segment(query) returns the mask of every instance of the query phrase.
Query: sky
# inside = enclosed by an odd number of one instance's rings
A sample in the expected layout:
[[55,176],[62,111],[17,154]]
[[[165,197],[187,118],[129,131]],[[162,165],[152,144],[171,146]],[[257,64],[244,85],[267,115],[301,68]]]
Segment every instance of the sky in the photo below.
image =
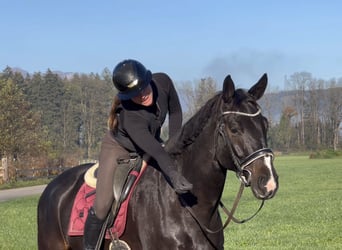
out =
[[57,1],[37,0],[0,0],[0,72],[8,66],[12,68],[18,67],[31,73],[44,72],[48,69],[55,71],[87,73],[100,73],[106,68],[112,70],[118,62],[130,58],[138,60],[153,72],[167,72],[176,83],[193,81],[212,76],[220,85],[229,73],[238,87],[250,88],[264,73],[268,73],[269,89],[284,89],[284,78],[298,72],[308,71],[313,77],[326,80],[342,77],[342,0],[291,0],[283,1],[261,0],[218,1],[190,0],[174,0],[170,1],[154,0],[135,1],[131,0],[61,0]]

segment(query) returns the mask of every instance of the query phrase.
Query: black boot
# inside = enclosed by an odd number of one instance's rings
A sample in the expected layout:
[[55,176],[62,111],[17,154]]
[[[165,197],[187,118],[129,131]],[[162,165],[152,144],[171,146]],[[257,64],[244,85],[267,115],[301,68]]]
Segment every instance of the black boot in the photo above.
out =
[[83,241],[84,249],[85,250],[94,250],[96,246],[102,227],[105,220],[102,220],[98,219],[92,206],[89,210],[87,219],[85,224]]

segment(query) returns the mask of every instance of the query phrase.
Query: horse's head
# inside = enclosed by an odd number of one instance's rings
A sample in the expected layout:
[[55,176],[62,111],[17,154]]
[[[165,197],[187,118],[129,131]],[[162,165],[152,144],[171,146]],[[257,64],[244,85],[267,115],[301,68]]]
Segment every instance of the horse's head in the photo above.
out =
[[256,101],[262,97],[265,91],[267,84],[267,76],[265,73],[256,84],[247,91],[240,89],[236,90],[233,82],[229,74],[225,79],[223,85],[221,111],[219,115],[218,132],[216,154],[216,159],[220,166],[230,170],[235,171],[240,180],[247,186],[250,186],[256,198],[261,199],[269,199],[274,196],[278,188],[278,176],[273,165],[273,160],[274,156],[271,149],[267,148],[267,137],[268,123],[266,118],[261,114],[261,110]]

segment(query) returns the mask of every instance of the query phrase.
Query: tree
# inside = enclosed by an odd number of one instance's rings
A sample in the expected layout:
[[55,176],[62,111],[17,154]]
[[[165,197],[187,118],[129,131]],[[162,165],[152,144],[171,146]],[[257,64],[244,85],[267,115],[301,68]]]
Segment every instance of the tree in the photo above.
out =
[[43,155],[47,151],[47,147],[43,140],[44,134],[40,124],[40,117],[38,113],[32,111],[29,103],[25,99],[21,90],[15,85],[11,79],[5,80],[0,78],[0,154],[14,160],[19,161],[26,156],[34,157],[33,156]]
[[305,104],[305,131],[306,129],[305,138],[305,144],[306,148],[312,149],[316,149],[320,147],[321,143],[321,132],[320,111],[322,108],[322,102],[320,101],[323,95],[323,91],[324,81],[322,80],[311,79],[308,83],[307,97]]
[[[62,118],[61,122],[62,132],[62,136],[63,154],[67,155],[69,154],[80,146],[79,137],[79,129],[81,121],[80,116],[81,118],[80,101],[80,90],[79,86],[70,81],[65,81],[64,86],[64,94],[62,100],[61,106]],[[77,79],[78,75],[74,75],[75,79]]]
[[296,110],[292,107],[285,107],[282,113],[282,115],[279,122],[277,139],[278,143],[278,147],[286,151],[289,151],[294,135],[293,130],[293,126],[291,122],[292,118],[297,115]]
[[49,134],[49,138],[52,142],[55,147],[55,149],[59,151],[62,147],[62,139],[60,136],[62,133],[62,127],[59,125],[62,120],[62,103],[64,92],[64,85],[62,79],[56,74],[52,72],[48,69],[46,73],[43,78],[45,83],[42,86],[40,94],[40,109],[43,113],[43,119],[44,125],[48,127]]
[[40,108],[41,90],[44,84],[44,80],[43,77],[39,71],[38,73],[34,73],[31,79],[28,80],[27,92],[27,99],[32,105],[32,109],[34,109],[36,111],[40,111]]
[[[330,145],[332,145],[333,149],[336,151],[339,143],[340,130],[340,126],[342,119],[342,88],[336,88],[337,84],[335,80],[334,79],[330,81],[329,88],[329,100],[328,119],[330,127],[328,128],[330,129],[332,133],[332,137]],[[342,82],[342,78],[339,80],[341,85]]]
[[216,84],[217,83],[213,80],[214,79],[210,77],[208,78],[203,78],[196,84],[195,85],[191,83],[185,83],[179,92],[181,100],[186,103],[185,104],[185,109],[183,106],[183,109],[185,121],[195,114],[205,103],[207,101],[212,97],[214,96],[217,91]]
[[102,72],[102,74],[101,75],[104,80],[106,84],[106,85],[111,86],[112,84],[112,72],[107,68],[105,68]]
[[312,78],[311,73],[306,72],[303,72],[299,73],[295,73],[291,75],[289,81],[288,79],[288,84],[293,87],[294,91],[295,91],[295,95],[293,100],[299,117],[297,123],[299,128],[298,135],[298,142],[301,147],[305,147],[305,123],[306,101],[307,103],[306,96],[306,92],[307,88],[312,81]]
[[92,74],[90,75],[81,75],[77,83],[79,87],[80,95],[80,125],[79,129],[80,137],[80,145],[85,148],[85,152],[84,157],[87,158],[94,157],[99,150],[100,143],[107,127],[107,120],[111,105],[111,103],[114,93],[112,90],[112,84],[110,84],[106,81],[101,80],[99,75]]

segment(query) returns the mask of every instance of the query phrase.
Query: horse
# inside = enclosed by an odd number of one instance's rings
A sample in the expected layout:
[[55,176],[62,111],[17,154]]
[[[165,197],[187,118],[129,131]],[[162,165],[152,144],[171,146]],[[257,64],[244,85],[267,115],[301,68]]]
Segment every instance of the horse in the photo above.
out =
[[[267,145],[267,135],[268,125],[267,120],[261,113],[261,109],[257,102],[264,94],[267,84],[266,72],[248,91],[244,89],[236,89],[231,76],[227,75],[224,80],[222,90],[218,92],[210,99],[185,123],[177,134],[165,142],[165,150],[169,153],[178,169],[193,185],[193,192],[180,195],[176,194],[156,165],[150,164],[146,169],[135,189],[128,206],[126,229],[120,239],[124,241],[134,250],[173,249],[202,249],[207,250],[224,248],[224,238],[223,225],[219,210],[220,199],[224,189],[226,178],[228,172],[235,172],[243,185],[250,187],[255,198],[263,201],[274,197],[278,188],[278,176],[273,164],[273,153]],[[80,187],[84,182],[83,178],[86,171],[93,164],[86,164],[71,168],[62,173],[49,183],[39,199],[37,220],[38,228],[38,246],[39,250],[83,249],[81,236],[68,236],[68,228],[69,218],[75,196]],[[102,249],[107,249],[111,240],[103,240]]]

